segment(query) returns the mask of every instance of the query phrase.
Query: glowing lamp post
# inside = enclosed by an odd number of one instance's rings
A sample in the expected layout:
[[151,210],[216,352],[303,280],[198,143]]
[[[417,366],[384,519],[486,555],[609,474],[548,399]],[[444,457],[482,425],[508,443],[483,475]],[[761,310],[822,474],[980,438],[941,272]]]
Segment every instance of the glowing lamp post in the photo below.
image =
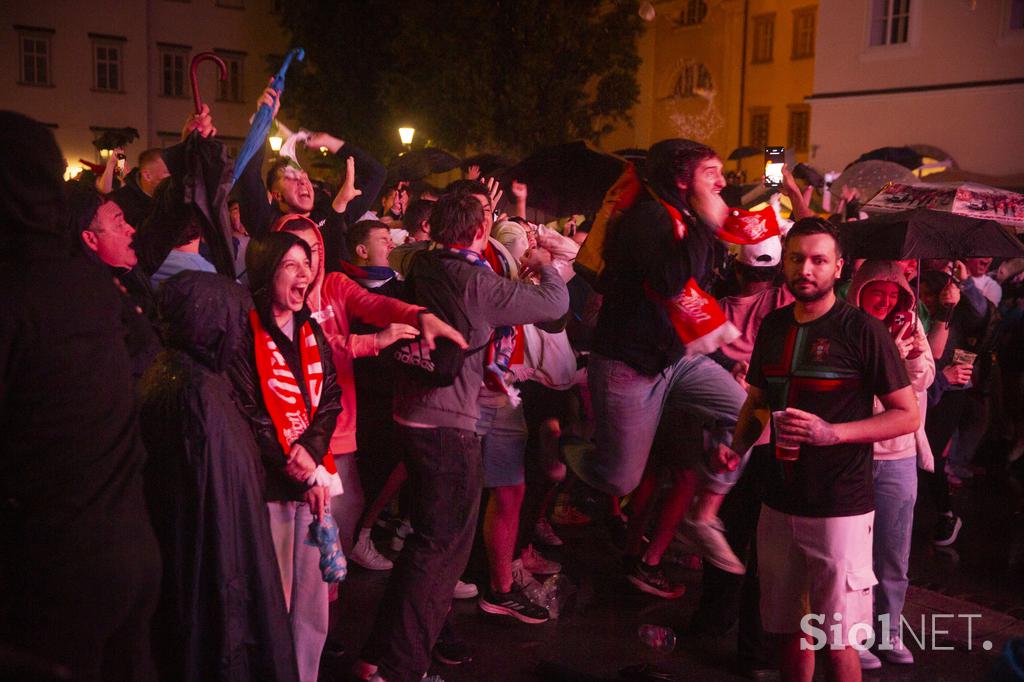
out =
[[410,148],[414,137],[415,129],[411,127],[400,127],[398,130],[401,142],[406,148]]
[[280,151],[283,143],[283,139],[279,136],[271,136],[267,138],[271,148],[275,153]]

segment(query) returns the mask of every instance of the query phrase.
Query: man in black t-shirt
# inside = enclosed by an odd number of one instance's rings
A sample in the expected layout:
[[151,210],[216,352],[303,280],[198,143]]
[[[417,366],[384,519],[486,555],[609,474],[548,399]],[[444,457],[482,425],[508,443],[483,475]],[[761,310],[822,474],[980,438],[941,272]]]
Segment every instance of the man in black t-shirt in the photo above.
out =
[[[835,226],[816,217],[799,220],[788,234],[784,257],[785,282],[797,301],[766,316],[756,338],[747,378],[749,391],[736,428],[731,449],[721,446],[721,459],[735,459],[755,442],[774,411],[777,454],[758,528],[758,562],[761,581],[761,613],[765,630],[777,635],[783,679],[811,679],[815,649],[827,647],[833,680],[860,680],[860,666],[856,648],[871,638],[872,608],[871,587],[877,582],[872,570],[872,531],[874,511],[871,443],[915,431],[919,421],[917,403],[898,352],[884,324],[835,297],[833,287],[843,267]],[[795,460],[778,446],[782,440],[800,448]],[[872,398],[877,395],[886,411],[872,417]]]

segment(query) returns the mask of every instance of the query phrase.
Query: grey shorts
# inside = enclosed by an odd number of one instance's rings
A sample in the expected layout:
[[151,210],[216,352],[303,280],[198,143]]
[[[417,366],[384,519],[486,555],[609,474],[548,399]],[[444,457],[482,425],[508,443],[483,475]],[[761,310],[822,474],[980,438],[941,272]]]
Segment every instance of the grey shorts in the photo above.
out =
[[490,488],[495,487],[519,485],[525,483],[525,454],[528,432],[521,405],[514,407],[508,405],[498,408],[480,406],[480,418],[476,426],[476,433],[481,436],[482,457],[484,472],[484,487]]

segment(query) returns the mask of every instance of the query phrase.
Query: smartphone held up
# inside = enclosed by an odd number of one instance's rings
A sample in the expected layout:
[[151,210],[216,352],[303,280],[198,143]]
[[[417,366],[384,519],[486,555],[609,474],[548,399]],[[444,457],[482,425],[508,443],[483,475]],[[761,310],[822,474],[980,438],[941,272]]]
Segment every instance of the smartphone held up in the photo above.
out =
[[766,187],[773,188],[781,188],[783,181],[782,171],[785,161],[785,147],[765,147],[764,153],[765,163],[764,183]]

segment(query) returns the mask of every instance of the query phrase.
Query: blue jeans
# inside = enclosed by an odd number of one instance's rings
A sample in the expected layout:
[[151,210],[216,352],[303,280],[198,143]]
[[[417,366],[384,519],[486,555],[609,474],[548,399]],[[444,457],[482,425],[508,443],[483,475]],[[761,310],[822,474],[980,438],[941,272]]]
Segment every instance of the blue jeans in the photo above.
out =
[[[627,494],[637,487],[642,477],[656,432],[666,409],[686,411],[712,423],[711,432],[716,441],[728,444],[746,395],[732,376],[718,364],[704,356],[684,357],[654,376],[643,375],[625,363],[592,353],[588,368],[588,378],[596,426],[595,437],[597,449],[581,462],[573,463],[576,474],[586,482],[604,492],[618,496]],[[743,453],[743,460],[737,470],[730,472],[717,472],[707,469],[705,457],[698,458],[697,470],[704,480],[705,488],[715,493],[727,493],[739,478],[749,453]]]
[[908,583],[908,570],[914,510],[917,492],[917,474],[916,457],[908,457],[897,460],[874,460],[873,465],[873,476],[875,492],[875,529],[873,543],[873,568],[878,581],[874,597],[876,619],[883,614],[889,614],[892,631],[897,632],[905,600]]
[[381,676],[390,682],[417,682],[429,667],[432,649],[449,611],[455,586],[467,563],[475,532],[483,480],[480,439],[473,431],[451,428],[415,428],[395,425],[405,445],[403,457],[408,473],[412,504],[411,523],[413,531],[408,537],[391,574],[369,638],[362,652],[362,660],[378,664]]

